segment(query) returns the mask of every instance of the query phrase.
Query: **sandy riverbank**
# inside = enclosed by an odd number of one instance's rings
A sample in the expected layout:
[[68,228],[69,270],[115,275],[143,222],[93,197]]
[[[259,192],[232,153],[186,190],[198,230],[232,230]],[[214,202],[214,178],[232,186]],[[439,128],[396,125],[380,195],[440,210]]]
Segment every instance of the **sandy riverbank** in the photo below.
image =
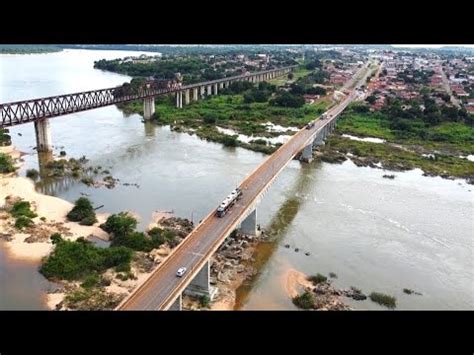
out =
[[307,279],[307,275],[294,269],[288,269],[282,276],[281,281],[288,296],[288,297],[292,298],[296,297],[300,293],[299,289],[303,288],[305,289],[312,288],[312,282]]
[[[0,230],[5,234],[11,234],[8,242],[4,244],[12,257],[29,260],[38,261],[52,250],[52,245],[48,238],[46,241],[29,243],[24,241],[34,233],[40,231],[44,233],[48,231],[52,233],[65,231],[69,239],[76,239],[81,236],[85,237],[92,235],[108,241],[108,234],[99,228],[99,224],[104,222],[109,214],[97,213],[98,222],[93,226],[83,226],[73,222],[67,222],[66,215],[72,208],[74,204],[56,197],[42,194],[36,191],[33,182],[28,178],[18,176],[14,173],[0,175],[0,206],[4,206],[6,197],[19,198],[30,202],[38,217],[33,219],[35,226],[21,233],[16,230],[13,225],[13,218],[5,211],[1,211]],[[14,146],[0,147],[0,152],[10,155],[20,165],[22,163],[17,161],[24,154],[15,149]],[[47,218],[42,222],[41,217]]]

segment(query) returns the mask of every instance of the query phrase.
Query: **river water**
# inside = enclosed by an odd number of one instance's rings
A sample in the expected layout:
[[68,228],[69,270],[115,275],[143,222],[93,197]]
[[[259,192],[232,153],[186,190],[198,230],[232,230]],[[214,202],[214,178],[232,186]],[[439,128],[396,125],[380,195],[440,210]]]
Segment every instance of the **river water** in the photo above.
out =
[[[336,272],[335,285],[341,287],[357,286],[365,292],[380,291],[396,296],[399,309],[473,309],[473,187],[462,182],[421,176],[419,171],[397,173],[394,180],[382,179],[383,170],[357,167],[349,161],[341,165],[314,162],[305,166],[294,160],[278,178],[258,208],[258,223],[272,235],[274,241],[260,246],[255,263],[261,270],[254,279],[239,289],[239,309],[294,309],[285,291],[284,274],[290,267],[310,274]],[[177,215],[198,221],[212,209],[248,174],[266,158],[263,154],[204,141],[194,136],[170,131],[169,127],[160,127],[143,122],[139,114],[126,115],[113,106],[51,119],[52,138],[55,151],[65,150],[68,157],[87,156],[91,164],[106,167],[114,177],[140,187],[119,185],[113,189],[88,187],[72,179],[59,182],[44,181],[37,186],[40,191],[74,202],[84,192],[104,212],[133,211],[140,216],[140,228],[146,228],[153,212],[159,210],[173,210]],[[111,51],[68,50],[51,54],[16,56],[0,55],[0,102],[113,86],[128,81],[128,77],[93,69],[93,61],[104,58],[117,58],[139,53]],[[0,249],[0,309],[43,308],[39,294],[50,285],[37,274],[37,266],[12,260]],[[13,144],[28,154],[20,174],[24,175],[26,168],[38,168],[33,124],[26,124],[11,129]],[[377,309],[381,308],[370,301],[349,302],[356,309]],[[402,288],[410,288],[424,294],[420,296],[403,294]],[[29,294],[25,301],[16,297],[16,293]],[[17,277],[16,270],[24,267],[24,277]]]

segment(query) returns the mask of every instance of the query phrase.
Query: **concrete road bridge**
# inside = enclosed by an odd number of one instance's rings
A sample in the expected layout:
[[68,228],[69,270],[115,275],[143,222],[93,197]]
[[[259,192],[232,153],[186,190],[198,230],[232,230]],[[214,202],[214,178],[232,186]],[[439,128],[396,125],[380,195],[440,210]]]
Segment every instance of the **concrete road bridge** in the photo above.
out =
[[[183,293],[197,296],[206,295],[212,299],[214,292],[210,285],[210,259],[220,246],[233,230],[240,227],[242,234],[257,235],[257,206],[280,173],[289,163],[293,158],[298,157],[304,161],[309,161],[313,158],[313,147],[324,144],[324,140],[333,129],[340,114],[356,97],[355,90],[365,83],[370,71],[366,71],[365,75],[360,70],[355,76],[361,77],[352,90],[343,100],[324,114],[320,119],[315,121],[314,125],[303,128],[269,157],[249,175],[238,186],[243,192],[242,196],[224,217],[217,217],[213,209],[196,227],[170,254],[143,283],[136,288],[116,309],[121,310],[180,310],[182,306],[182,297]],[[186,267],[187,271],[181,278],[176,275],[177,270],[182,267]]]

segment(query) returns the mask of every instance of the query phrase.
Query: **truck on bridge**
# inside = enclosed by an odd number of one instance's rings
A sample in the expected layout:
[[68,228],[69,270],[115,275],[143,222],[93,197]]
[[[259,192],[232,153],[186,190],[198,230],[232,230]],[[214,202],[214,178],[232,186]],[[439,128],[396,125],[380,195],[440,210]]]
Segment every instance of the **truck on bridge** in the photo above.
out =
[[242,194],[242,192],[240,188],[236,188],[229,194],[219,206],[216,211],[216,215],[219,217],[223,217],[227,212],[235,203],[237,200],[241,198]]

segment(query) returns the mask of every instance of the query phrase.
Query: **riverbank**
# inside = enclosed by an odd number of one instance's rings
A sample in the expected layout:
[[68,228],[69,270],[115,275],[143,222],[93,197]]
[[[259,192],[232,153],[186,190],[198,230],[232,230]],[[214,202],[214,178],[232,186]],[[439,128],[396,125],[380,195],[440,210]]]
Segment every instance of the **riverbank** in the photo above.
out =
[[[351,308],[341,300],[342,292],[331,285],[331,281],[323,277],[322,280],[313,280],[305,274],[294,269],[290,269],[282,276],[285,286],[285,290],[289,296],[298,307],[307,309],[326,310],[351,310]],[[306,298],[306,304],[300,301],[302,298]],[[303,288],[304,293],[300,294]],[[318,274],[318,276],[323,276]]]
[[[53,196],[44,195],[36,191],[33,183],[30,179],[18,176],[14,173],[0,175],[0,199],[2,206],[7,207],[6,199],[12,199],[18,198],[30,202],[34,211],[38,216],[33,219],[34,225],[19,232],[14,226],[14,218],[4,209],[0,211],[0,228],[2,232],[2,239],[8,242],[4,244],[7,248],[10,255],[15,258],[38,262],[51,251],[53,245],[49,239],[50,234],[61,233],[68,236],[72,241],[82,236],[92,235],[108,241],[108,235],[97,226],[107,218],[107,214],[103,213],[96,214],[99,222],[92,226],[84,226],[67,220],[66,215],[74,207],[72,203]],[[0,147],[0,152],[7,154],[14,159],[17,169],[21,164],[21,158],[23,154],[12,146]]]
[[377,143],[368,141],[363,141],[364,137],[344,137],[337,129],[327,140],[325,145],[314,151],[315,158],[330,163],[341,163],[350,158],[357,166],[368,166],[374,168],[385,169],[391,171],[405,171],[417,168],[423,170],[425,176],[439,176],[446,179],[451,179],[460,178],[465,179],[467,183],[474,184],[474,162],[467,159],[458,157],[453,155],[441,154],[437,151],[429,151],[415,147],[406,145],[386,142]]

